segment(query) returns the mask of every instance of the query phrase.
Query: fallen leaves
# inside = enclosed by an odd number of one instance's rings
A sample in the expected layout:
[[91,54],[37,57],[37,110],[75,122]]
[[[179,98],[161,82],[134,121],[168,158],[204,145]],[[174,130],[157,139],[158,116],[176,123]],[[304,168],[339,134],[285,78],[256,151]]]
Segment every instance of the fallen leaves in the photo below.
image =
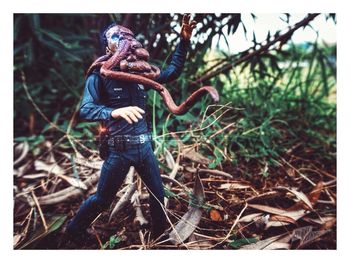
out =
[[47,230],[43,227],[38,229],[29,240],[24,243],[25,244],[18,243],[18,236],[15,241],[17,241],[16,245],[18,246],[20,245],[19,249],[22,249],[30,247],[30,246],[39,241],[51,233],[59,229],[65,221],[66,217],[65,215],[59,215],[52,217],[47,223]]
[[280,190],[284,190],[288,191],[296,196],[298,200],[302,201],[303,202],[307,205],[310,210],[314,209],[313,208],[313,206],[309,199],[304,193],[293,188],[285,187],[283,187],[279,186],[281,187],[277,187],[274,189]]
[[176,245],[183,243],[193,232],[196,228],[200,221],[202,215],[202,211],[200,207],[204,202],[204,198],[205,198],[203,186],[199,176],[197,175],[194,185],[193,191],[193,195],[191,205],[188,212],[184,215],[169,234],[169,241]]
[[328,230],[314,231],[312,226],[305,226],[307,227],[303,227],[293,230],[293,232],[291,236],[291,241],[293,242],[297,241],[299,242],[297,246],[295,247],[298,249],[302,248],[314,242],[320,237],[328,232]]
[[[164,207],[169,217],[170,230],[169,239],[171,248],[184,247],[188,249],[209,249],[213,248],[234,249],[300,249],[318,246],[324,238],[331,238],[335,230],[336,221],[335,208],[335,192],[336,180],[326,181],[312,179],[316,184],[306,187],[302,184],[303,176],[287,177],[293,182],[288,186],[280,177],[276,184],[271,177],[264,182],[256,184],[256,178],[237,177],[237,171],[208,169],[205,157],[197,152],[197,148],[182,145],[175,160],[170,149],[165,150],[160,160],[167,169],[163,172],[168,174],[162,176],[169,206]],[[45,238],[51,230],[53,217],[45,212],[48,205],[59,207],[68,203],[77,201],[79,196],[87,195],[95,191],[102,163],[98,158],[74,157],[66,153],[58,152],[58,157],[52,153],[45,157],[30,161],[23,145],[17,148],[17,158],[25,154],[25,158],[19,158],[14,172],[15,178],[18,182],[14,187],[16,201],[19,213],[29,216],[16,225],[13,242],[15,248],[20,248],[29,241],[28,247],[35,247],[36,241]],[[148,234],[141,226],[148,224],[149,210],[144,208],[148,201],[149,196],[140,180],[129,175],[127,179],[117,195],[117,201],[110,218],[123,209],[127,203],[133,204],[126,209],[132,209],[136,213],[131,213],[124,218],[121,227],[129,238],[130,230],[136,227],[142,228],[136,233],[143,249],[155,248],[162,245],[150,242]],[[44,220],[47,232],[34,226],[34,220],[39,227]],[[110,242],[99,234],[99,245]],[[116,242],[115,247],[125,246],[125,242]],[[21,210],[24,204],[29,205],[30,210]],[[35,192],[36,203],[30,194]],[[107,212],[101,218],[109,218]],[[287,166],[289,171],[298,171]],[[101,224],[100,217],[95,223]],[[328,210],[323,210],[326,205]],[[116,223],[110,220],[110,224]]]

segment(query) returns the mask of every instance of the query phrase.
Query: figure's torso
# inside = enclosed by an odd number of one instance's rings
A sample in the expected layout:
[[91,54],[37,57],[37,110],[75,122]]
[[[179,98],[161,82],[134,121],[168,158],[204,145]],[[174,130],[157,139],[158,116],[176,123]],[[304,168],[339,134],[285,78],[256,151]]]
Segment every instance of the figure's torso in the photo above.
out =
[[[135,83],[124,82],[111,79],[103,79],[102,95],[103,104],[108,107],[115,108],[119,108],[131,106],[136,106],[142,109],[146,112],[146,105],[148,96],[143,85]],[[138,122],[130,124],[123,118],[115,119],[106,122],[106,125],[110,134],[113,135],[123,135],[127,134],[132,135],[136,135],[144,133],[148,131],[146,119],[146,114],[142,114],[143,118],[138,120]]]

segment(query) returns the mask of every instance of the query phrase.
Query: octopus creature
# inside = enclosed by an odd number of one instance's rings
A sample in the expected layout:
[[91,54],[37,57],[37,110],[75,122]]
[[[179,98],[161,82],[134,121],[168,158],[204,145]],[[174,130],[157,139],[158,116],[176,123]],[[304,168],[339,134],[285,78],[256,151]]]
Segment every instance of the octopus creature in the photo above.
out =
[[149,56],[149,52],[144,48],[140,42],[136,40],[132,31],[125,27],[119,25],[114,27],[115,31],[113,35],[117,37],[118,44],[116,50],[113,52],[107,52],[107,54],[98,58],[90,67],[87,72],[87,76],[94,70],[99,68],[102,77],[114,79],[120,81],[132,82],[149,86],[160,94],[165,104],[169,111],[177,115],[184,115],[200,98],[209,93],[216,104],[219,100],[219,95],[216,89],[211,86],[204,86],[198,89],[187,98],[184,102],[179,105],[176,105],[169,91],[162,85],[154,80],[160,75],[160,69],[152,64],[148,63]]

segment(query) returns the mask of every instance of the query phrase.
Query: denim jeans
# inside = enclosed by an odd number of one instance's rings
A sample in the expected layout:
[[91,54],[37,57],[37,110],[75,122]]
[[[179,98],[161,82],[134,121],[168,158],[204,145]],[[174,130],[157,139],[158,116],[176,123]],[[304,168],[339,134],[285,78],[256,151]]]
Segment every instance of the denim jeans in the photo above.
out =
[[166,218],[161,205],[164,205],[164,191],[157,160],[153,152],[151,142],[148,141],[142,144],[132,145],[126,145],[124,150],[120,151],[110,148],[108,157],[103,164],[99,181],[96,193],[85,200],[79,209],[76,215],[69,223],[67,227],[67,232],[72,234],[84,232],[99,213],[108,208],[114,199],[117,192],[121,186],[131,165],[134,166],[148,190],[150,195],[150,213],[152,221],[152,233],[158,236],[165,230]]

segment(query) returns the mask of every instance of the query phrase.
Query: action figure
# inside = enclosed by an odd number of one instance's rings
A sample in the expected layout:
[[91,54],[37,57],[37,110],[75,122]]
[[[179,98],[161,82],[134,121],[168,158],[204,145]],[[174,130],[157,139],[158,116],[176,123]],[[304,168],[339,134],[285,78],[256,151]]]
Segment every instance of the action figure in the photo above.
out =
[[163,210],[164,198],[164,191],[157,161],[152,148],[152,138],[145,118],[147,91],[151,88],[159,92],[169,110],[175,114],[184,114],[197,100],[208,92],[214,100],[218,102],[218,93],[214,88],[209,86],[200,88],[195,92],[180,106],[176,106],[169,92],[159,83],[167,83],[176,79],[181,74],[189,47],[192,30],[197,26],[195,21],[190,22],[190,15],[184,15],[181,30],[181,39],[174,53],[170,64],[166,69],[161,71],[155,66],[148,63],[149,54],[135,38],[133,32],[127,28],[113,23],[103,32],[102,41],[106,50],[106,54],[95,61],[88,70],[83,99],[80,108],[80,117],[88,121],[98,121],[102,122],[107,131],[105,142],[107,150],[103,156],[104,160],[96,193],[88,198],[81,206],[75,217],[69,223],[65,232],[72,236],[79,236],[84,233],[88,227],[98,214],[109,207],[125,178],[130,166],[134,166],[150,194],[151,233],[153,238],[160,236],[167,227],[166,217]]

